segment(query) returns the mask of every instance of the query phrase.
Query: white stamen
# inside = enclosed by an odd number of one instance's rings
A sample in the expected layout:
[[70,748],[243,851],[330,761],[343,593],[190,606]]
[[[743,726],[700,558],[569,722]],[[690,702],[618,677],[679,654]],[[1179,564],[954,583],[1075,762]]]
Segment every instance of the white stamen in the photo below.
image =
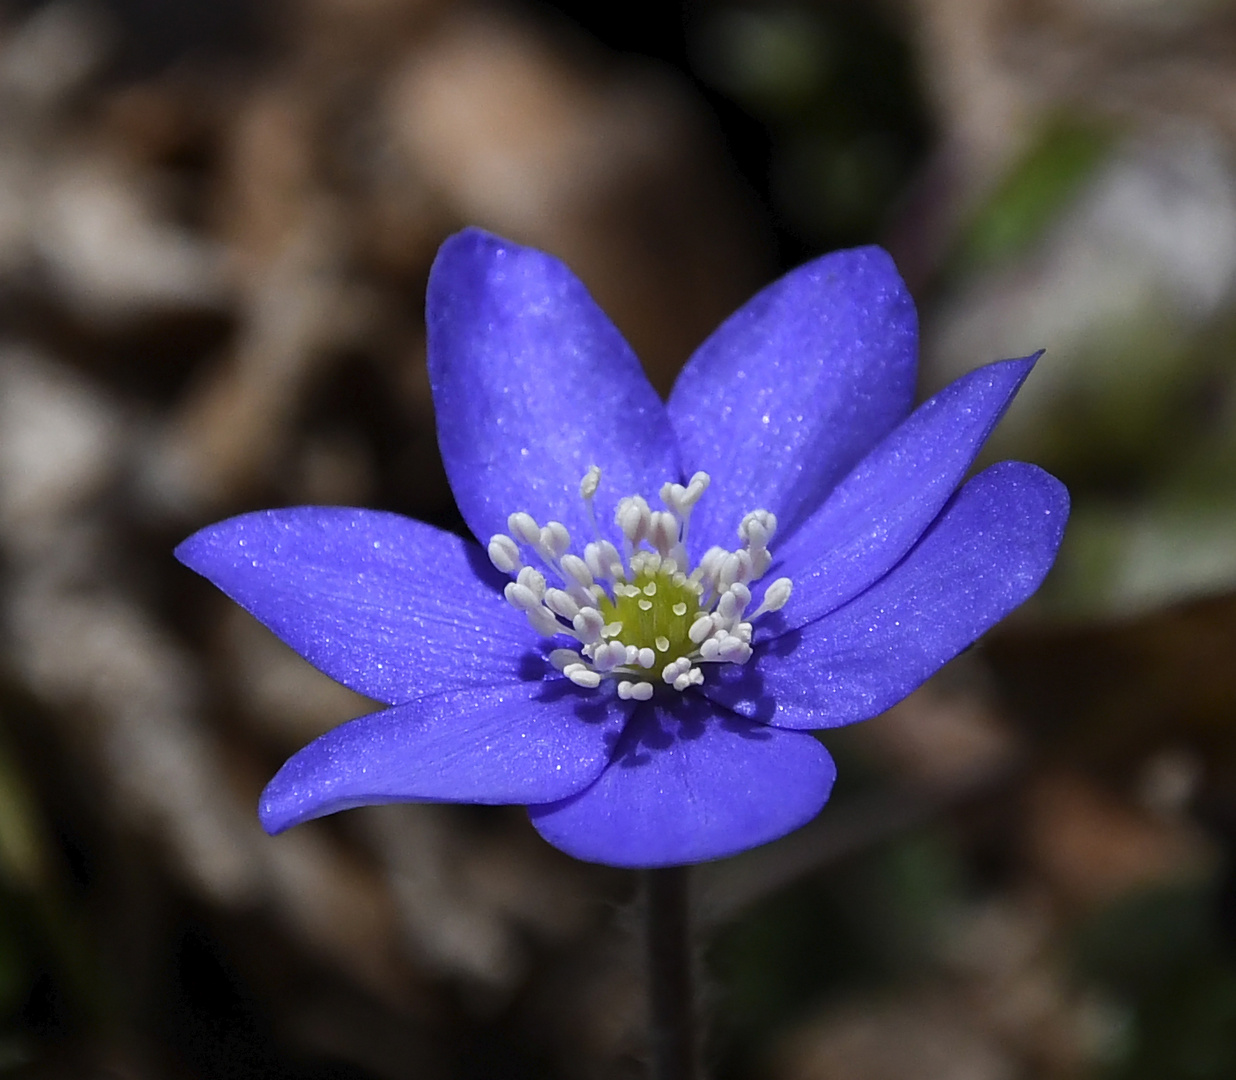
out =
[[527,611],[540,606],[540,598],[535,595],[532,590],[523,585],[516,582],[509,582],[504,589],[504,596],[511,605],[521,611]]
[[512,538],[504,534],[496,534],[490,539],[487,550],[491,562],[500,572],[509,574],[517,572],[523,565],[519,552],[518,546]]
[[619,500],[615,515],[615,522],[619,527],[629,544],[634,548],[647,537],[651,516],[651,511],[646,501],[640,496],[628,496]]
[[534,547],[540,542],[540,530],[534,518],[524,512],[515,512],[508,517],[508,530],[515,539]]
[[580,485],[580,497],[586,502],[590,502],[598,489],[601,475],[601,469],[593,464],[582,479]]
[[761,604],[751,617],[753,619],[765,613],[779,610],[785,606],[789,599],[792,591],[792,581],[787,577],[781,577],[768,586]]
[[664,667],[662,671],[662,677],[663,681],[671,685],[682,675],[690,671],[692,667],[692,663],[690,659],[686,657],[680,657]]
[[584,560],[573,554],[568,553],[561,555],[560,566],[564,574],[578,585],[584,588],[589,588],[594,585],[595,578]]
[[552,650],[548,655],[548,659],[551,665],[561,672],[568,666],[581,664],[582,658],[578,652],[570,649],[561,648]]
[[544,597],[546,589],[546,581],[543,574],[531,567],[522,567],[516,578],[517,583],[533,592],[538,601]]
[[601,671],[609,671],[627,662],[626,653],[626,647],[620,642],[605,642],[596,646],[593,652],[592,661],[595,669]]
[[589,669],[581,663],[569,665],[563,670],[563,674],[575,684],[588,689],[594,689],[600,684],[601,678],[600,674]]
[[613,581],[623,578],[623,564],[618,552],[612,543],[606,540],[588,543],[585,548],[584,560],[587,567],[595,579]]
[[721,565],[729,553],[718,545],[708,549],[705,553],[692,576],[692,578],[699,582],[705,596],[715,589],[718,574]]
[[654,689],[652,684],[647,682],[633,682],[624,680],[618,683],[618,695],[621,699],[630,700],[647,701],[652,697]]
[[637,661],[640,667],[646,669],[650,669],[656,664],[656,656],[653,649],[645,647],[639,650],[637,657]]
[[550,610],[541,604],[526,611],[526,616],[529,623],[536,632],[542,636],[551,637],[560,634],[568,633],[567,629],[562,625]]
[[595,643],[601,639],[604,628],[603,616],[594,608],[583,608],[572,618],[572,624],[581,641],[586,644]]
[[556,589],[548,589],[544,598],[544,603],[554,614],[569,620],[573,619],[580,611],[580,605],[567,591]]
[[717,613],[727,625],[732,624],[740,619],[751,598],[750,590],[740,582],[736,582],[720,597],[717,607]]
[[678,544],[680,525],[679,519],[672,513],[668,511],[656,511],[651,513],[648,528],[647,538],[651,544],[663,558],[668,558],[674,548]]
[[772,557],[770,552],[765,548],[760,549],[752,549],[750,553],[752,565],[752,570],[750,580],[757,580],[766,573],[772,561]]
[[726,589],[735,582],[743,582],[752,580],[753,574],[753,568],[750,553],[744,549],[726,554],[720,562],[720,566],[717,575],[717,588]]
[[556,562],[568,548],[570,543],[570,533],[563,524],[552,520],[540,530],[538,553],[547,553],[551,562]]
[[696,667],[674,679],[672,684],[675,690],[681,692],[693,685],[701,685],[704,680],[703,671]]
[[777,524],[776,516],[769,511],[757,510],[746,515],[740,524],[738,531],[739,538],[754,549],[766,547],[776,530]]

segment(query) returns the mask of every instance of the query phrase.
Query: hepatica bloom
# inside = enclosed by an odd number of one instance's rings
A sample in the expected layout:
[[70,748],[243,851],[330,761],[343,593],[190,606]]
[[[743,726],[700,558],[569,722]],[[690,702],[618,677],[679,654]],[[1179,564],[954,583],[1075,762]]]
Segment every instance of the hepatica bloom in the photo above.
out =
[[1035,465],[1004,461],[962,483],[975,455],[1032,367],[1034,357],[993,363],[963,377],[912,412],[918,338],[914,307],[888,255],[875,247],[834,253],[795,270],[748,301],[697,350],[664,403],[646,380],[635,355],[574,275],[555,258],[471,229],[446,241],[431,271],[427,299],[428,361],[443,460],[462,515],[479,544],[395,514],[353,508],[303,507],[246,514],[199,531],[176,552],[326,674],[388,707],[340,726],[292,756],[261,795],[260,818],[270,833],[350,806],[411,800],[525,804],[542,837],[574,857],[626,867],[683,864],[725,856],[779,837],[812,819],[827,800],[836,770],[813,731],[869,718],[890,707],[1034,592],[1054,559],[1067,515],[1067,492]]

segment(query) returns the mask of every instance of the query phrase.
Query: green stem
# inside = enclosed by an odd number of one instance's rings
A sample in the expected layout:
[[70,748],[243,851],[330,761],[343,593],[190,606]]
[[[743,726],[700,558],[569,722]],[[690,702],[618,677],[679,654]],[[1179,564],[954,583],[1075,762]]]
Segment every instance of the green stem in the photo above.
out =
[[652,1080],[700,1080],[699,1065],[700,1051],[694,997],[694,954],[690,938],[689,915],[689,871],[684,866],[645,871],[646,936],[648,963]]

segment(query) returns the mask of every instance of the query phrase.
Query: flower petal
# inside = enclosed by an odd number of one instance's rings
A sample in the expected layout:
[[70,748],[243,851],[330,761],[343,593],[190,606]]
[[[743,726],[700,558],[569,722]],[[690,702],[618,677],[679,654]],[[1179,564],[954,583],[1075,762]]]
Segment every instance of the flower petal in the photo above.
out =
[[396,514],[340,507],[301,507],[242,515],[205,528],[184,541],[174,552],[179,560],[206,577],[314,665],[344,685],[380,701],[395,703],[458,687],[495,685],[516,678],[522,665],[544,665],[534,632],[500,594],[501,578],[480,549],[456,536]]
[[[775,554],[781,570],[793,579],[793,597],[784,611],[783,630],[795,629],[815,620],[849,600],[896,565],[939,514],[1033,366],[1038,355],[990,364],[958,379],[921,406],[855,468],[825,502]],[[780,570],[774,566],[769,577],[775,577]]]
[[288,760],[261,794],[259,813],[263,826],[272,834],[304,821],[354,806],[403,801],[448,801],[521,804],[561,798],[586,786],[605,768],[618,735],[621,711],[612,707],[612,698],[584,695],[564,680],[531,680],[490,688],[460,691],[399,706],[353,720],[319,737]]
[[1036,591],[1055,558],[1068,513],[1068,493],[1058,480],[1033,465],[1006,461],[988,468],[966,484],[908,556],[884,578],[850,603],[819,620],[767,643],[744,668],[718,672],[701,687],[708,697],[750,717],[788,728],[832,727],[872,717],[893,705]]
[[911,410],[916,381],[917,321],[914,305],[889,255],[879,248],[870,247],[832,253],[798,268],[759,293],[720,326],[697,351],[679,377],[668,404],[687,475],[699,469],[710,473],[714,486],[696,510],[691,525],[696,544],[731,543],[742,513],[761,508],[776,513],[784,536],[816,508],[836,483]]
[[651,498],[665,481],[679,477],[676,447],[663,404],[648,382],[632,350],[576,277],[559,259],[470,228],[444,242],[432,267],[427,294],[428,366],[436,407],[439,442],[448,476],[464,519],[483,544],[496,532],[507,532],[507,518],[513,511],[528,511],[543,525],[547,519],[562,521],[574,533],[590,540],[592,528],[579,493],[580,480],[593,464],[603,470],[596,511],[607,525],[618,497],[637,493]]
[[835,778],[835,767],[825,749],[810,735],[766,727],[718,709],[691,693],[666,704],[645,705],[631,717],[608,768],[592,786],[560,802],[529,808],[534,825],[547,841],[576,858],[617,866],[646,867],[686,864],[724,857],[780,837],[811,820],[826,802]]

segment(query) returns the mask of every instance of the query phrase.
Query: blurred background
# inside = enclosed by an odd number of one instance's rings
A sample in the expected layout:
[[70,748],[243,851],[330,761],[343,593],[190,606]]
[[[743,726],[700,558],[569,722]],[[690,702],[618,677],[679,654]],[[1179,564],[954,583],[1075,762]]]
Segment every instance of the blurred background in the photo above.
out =
[[1213,0],[700,0],[633,8],[580,0],[6,0],[0,8],[0,1074],[144,1080],[619,1080],[643,1075],[643,994],[632,876],[567,860],[536,838],[521,810],[408,805],[358,810],[268,840],[253,814],[258,791],[288,753],[367,704],[316,673],[169,555],[179,538],[222,515],[314,501],[387,508],[460,529],[437,453],[424,361],[422,306],[428,263],[446,234],[475,223],[564,257],[628,336],[660,390],[719,319],[775,274],[834,247],[877,241],[891,249],[921,307],[924,395],[981,362],[1048,349],[987,455],[1028,458],[1061,475],[1075,498],[1065,549],[1042,594],[900,706],[875,721],[825,737],[842,770],[833,803],[804,831],[695,875],[716,1080],[1231,1080],[1236,1066],[1236,4]]

